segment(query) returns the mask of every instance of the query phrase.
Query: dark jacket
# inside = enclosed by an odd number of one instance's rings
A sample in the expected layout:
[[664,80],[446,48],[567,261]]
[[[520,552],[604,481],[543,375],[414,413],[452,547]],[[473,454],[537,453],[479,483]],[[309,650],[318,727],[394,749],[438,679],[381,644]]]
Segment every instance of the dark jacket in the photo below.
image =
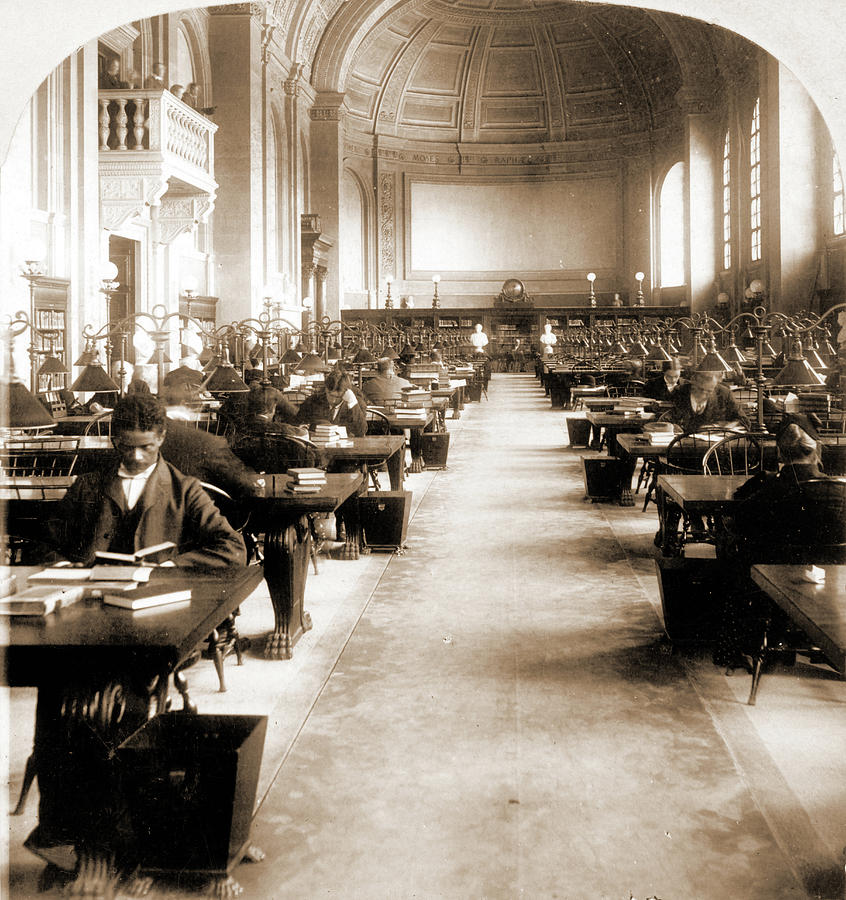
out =
[[648,379],[644,385],[643,396],[659,401],[667,401],[671,399],[679,384],[671,391],[668,389],[663,372]]
[[258,485],[259,475],[243,463],[232,451],[225,438],[168,418],[166,434],[160,451],[163,458],[170,463],[183,474],[214,485],[222,489],[236,499],[261,493],[262,489]]
[[402,398],[402,387],[413,387],[411,382],[398,376],[388,376],[380,374],[365,381],[363,387],[364,394],[370,403],[376,404],[386,400],[398,400]]
[[678,386],[670,396],[672,406],[665,417],[682,428],[683,433],[693,433],[705,426],[726,422],[739,421],[746,423],[745,419],[733,398],[730,389],[718,384],[713,394],[709,398],[702,413],[694,413],[690,400],[692,384],[686,383]]
[[367,431],[366,413],[364,407],[360,401],[351,409],[343,402],[336,417],[332,418],[332,411],[327,401],[325,391],[320,390],[305,399],[299,408],[296,419],[296,424],[305,424],[309,425],[330,423],[345,426],[349,435],[354,436],[364,436]]
[[[246,555],[243,539],[234,531],[195,478],[184,475],[160,457],[138,501],[140,518],[134,537],[135,550],[166,541],[173,541],[177,546],[172,560],[179,566],[214,566],[245,565]],[[64,556],[73,561],[91,565],[96,550],[106,551],[126,510],[124,494],[117,474],[118,464],[114,463],[105,470],[81,474],[59,504],[57,518],[50,523],[51,541]]]

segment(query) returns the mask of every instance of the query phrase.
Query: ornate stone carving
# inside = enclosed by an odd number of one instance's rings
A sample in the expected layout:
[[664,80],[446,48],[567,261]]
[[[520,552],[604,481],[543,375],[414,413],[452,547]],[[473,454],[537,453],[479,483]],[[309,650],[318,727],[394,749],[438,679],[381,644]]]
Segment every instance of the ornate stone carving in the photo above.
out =
[[214,195],[192,195],[188,196],[178,195],[171,198],[164,196],[161,201],[158,209],[157,218],[159,231],[158,236],[158,241],[163,244],[169,244],[179,235],[192,229],[201,222],[206,221],[214,206]]
[[248,15],[263,16],[266,4],[258,2],[243,2],[224,5],[220,5],[208,7],[208,11],[210,15]]
[[379,177],[379,206],[381,261],[381,269],[384,274],[394,274],[395,270],[395,177],[394,173],[382,173]]
[[[116,172],[104,176],[101,167],[100,186],[100,211],[101,227],[107,230],[116,230],[133,217],[144,214],[147,208],[158,203],[161,197],[167,190],[167,181],[160,172],[145,174],[130,171],[123,174]],[[131,171],[131,165],[123,166]]]
[[487,52],[491,34],[489,30],[485,30],[482,36],[478,38],[472,52],[470,66],[463,101],[464,108],[463,117],[463,127],[471,130],[475,128],[476,116],[476,107],[481,67]]

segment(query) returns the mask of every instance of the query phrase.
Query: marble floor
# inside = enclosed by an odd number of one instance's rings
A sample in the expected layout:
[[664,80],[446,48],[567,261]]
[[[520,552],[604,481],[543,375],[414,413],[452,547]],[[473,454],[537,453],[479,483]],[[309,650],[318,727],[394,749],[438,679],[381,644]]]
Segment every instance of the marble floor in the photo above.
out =
[[[581,453],[567,446],[566,414],[553,411],[533,375],[495,375],[487,397],[450,426],[449,468],[410,477],[414,506],[405,555],[373,554],[355,563],[321,559],[319,575],[309,579],[307,603],[316,624],[287,663],[249,658],[241,669],[227,664],[228,693],[218,695],[210,665],[190,676],[202,712],[262,713],[269,720],[252,837],[268,856],[262,864],[242,864],[233,873],[249,898],[581,898],[619,900],[754,900],[843,896],[843,848],[846,843],[846,688],[827,669],[803,664],[765,674],[756,708],[746,706],[749,676],[716,670],[705,652],[666,652],[654,558],[655,512],[585,501]],[[4,694],[11,792],[18,788],[32,733],[33,692],[14,691]],[[20,845],[35,821],[36,796],[24,816],[8,820],[10,897],[32,896],[40,866]],[[258,636],[269,627],[267,603],[260,590],[244,607],[241,632]],[[150,897],[195,896],[179,881],[152,887]]]

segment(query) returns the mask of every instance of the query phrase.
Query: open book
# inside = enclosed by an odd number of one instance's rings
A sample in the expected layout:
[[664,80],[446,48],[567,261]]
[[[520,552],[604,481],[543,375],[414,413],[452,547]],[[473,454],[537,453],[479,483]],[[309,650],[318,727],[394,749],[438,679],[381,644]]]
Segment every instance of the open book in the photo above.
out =
[[[166,541],[140,549],[132,554],[118,553],[107,551],[95,551],[95,560],[101,564],[122,563],[140,563],[144,561],[150,564],[162,562],[170,557],[170,551],[176,548],[176,544],[170,541]],[[153,559],[158,555],[161,555],[158,559]]]

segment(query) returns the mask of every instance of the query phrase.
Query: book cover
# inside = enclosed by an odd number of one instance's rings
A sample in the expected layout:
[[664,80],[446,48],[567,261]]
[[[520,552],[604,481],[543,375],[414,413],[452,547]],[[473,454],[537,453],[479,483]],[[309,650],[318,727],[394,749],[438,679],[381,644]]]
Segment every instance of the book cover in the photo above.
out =
[[167,541],[140,549],[132,554],[117,553],[108,551],[95,551],[95,559],[107,562],[123,562],[128,563],[137,562],[159,554],[167,554],[162,559],[169,557],[169,551],[175,549],[176,545],[173,542]]
[[141,610],[190,600],[192,595],[190,588],[184,588],[171,589],[153,584],[120,593],[105,592],[103,598],[104,604],[132,610]]
[[124,565],[96,565],[90,570],[89,581],[107,581],[148,582],[154,569],[150,566]]
[[84,582],[90,578],[93,569],[68,566],[49,567],[29,575],[26,580],[32,584],[63,584]]
[[6,598],[0,599],[0,615],[21,616],[44,616],[52,613],[57,610],[71,605],[81,599],[84,594],[84,588],[80,586],[39,585],[30,587],[19,593]]

